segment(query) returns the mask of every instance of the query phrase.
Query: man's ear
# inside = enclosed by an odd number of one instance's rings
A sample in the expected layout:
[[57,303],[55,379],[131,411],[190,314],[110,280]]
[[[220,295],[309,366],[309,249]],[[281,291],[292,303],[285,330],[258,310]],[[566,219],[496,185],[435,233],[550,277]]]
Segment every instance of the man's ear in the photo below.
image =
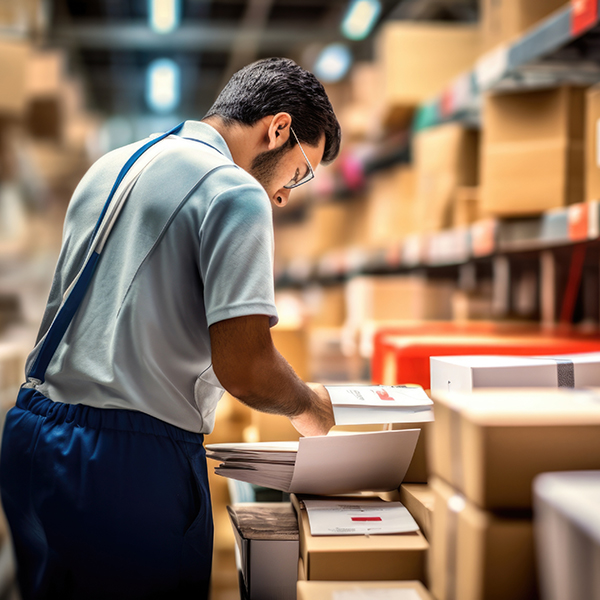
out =
[[282,112],[275,115],[271,120],[268,126],[267,134],[268,142],[268,150],[272,150],[282,146],[289,140],[291,121],[292,121],[291,116],[287,113]]

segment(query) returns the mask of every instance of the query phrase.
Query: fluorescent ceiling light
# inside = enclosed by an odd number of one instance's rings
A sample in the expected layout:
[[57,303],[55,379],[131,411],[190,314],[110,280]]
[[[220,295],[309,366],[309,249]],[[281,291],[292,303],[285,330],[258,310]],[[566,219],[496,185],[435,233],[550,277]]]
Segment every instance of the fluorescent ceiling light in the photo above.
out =
[[362,40],[368,36],[376,23],[381,11],[381,3],[377,0],[352,0],[345,16],[342,22],[341,29],[344,36],[352,40]]
[[150,26],[156,33],[164,34],[172,32],[179,26],[180,16],[180,0],[149,0],[149,16]]
[[160,113],[166,113],[175,110],[179,104],[180,98],[180,70],[178,65],[173,61],[169,59],[158,59],[149,64],[147,75],[147,84],[146,95],[148,104],[153,111]]
[[350,68],[352,61],[352,56],[348,47],[344,44],[337,43],[326,46],[318,57],[314,67],[314,72],[316,76],[326,83],[332,83],[338,81],[344,77]]

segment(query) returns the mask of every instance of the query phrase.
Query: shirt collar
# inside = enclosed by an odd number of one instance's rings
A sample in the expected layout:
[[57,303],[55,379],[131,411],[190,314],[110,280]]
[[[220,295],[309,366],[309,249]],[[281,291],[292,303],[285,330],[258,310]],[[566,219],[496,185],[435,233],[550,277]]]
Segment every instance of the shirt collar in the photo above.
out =
[[187,120],[178,135],[181,137],[197,140],[203,142],[212,146],[233,162],[233,158],[225,139],[219,134],[215,128],[208,124],[201,121]]

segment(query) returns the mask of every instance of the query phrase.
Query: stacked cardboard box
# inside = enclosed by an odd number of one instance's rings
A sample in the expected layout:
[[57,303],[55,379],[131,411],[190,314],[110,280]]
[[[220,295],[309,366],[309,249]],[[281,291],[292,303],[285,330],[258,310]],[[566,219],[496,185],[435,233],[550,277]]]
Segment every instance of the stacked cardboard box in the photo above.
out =
[[426,539],[431,540],[433,513],[435,502],[435,497],[431,486],[424,484],[403,483],[400,488],[399,493],[399,499],[411,514],[421,529]]
[[458,124],[450,123],[422,131],[414,137],[414,155],[416,175],[416,221],[421,231],[434,231],[451,227],[459,189],[465,186],[477,186],[479,171],[479,136],[478,132]]
[[24,41],[16,40],[0,40],[0,73],[2,73],[2,84],[0,88],[0,115],[13,118],[22,116],[25,107],[26,93],[26,75],[28,62],[31,51],[30,45]]
[[381,97],[379,91],[382,85],[379,64],[370,62],[360,62],[355,64],[349,78],[350,82],[348,100],[337,113],[344,135],[345,140],[359,141],[372,136],[377,131],[381,108]]
[[481,207],[484,214],[505,217],[538,214],[546,210],[583,201],[584,169],[584,112],[585,88],[564,86],[559,88],[524,92],[489,95],[484,98],[483,116],[484,128],[482,147]]
[[371,177],[368,199],[367,220],[365,225],[367,229],[367,242],[369,246],[380,247],[385,246],[391,242],[398,241],[407,235],[415,232],[418,228],[415,211],[415,172],[410,166],[397,166],[375,174]]
[[480,15],[482,42],[483,51],[486,51],[504,42],[510,41],[538,23],[539,21],[567,4],[562,0],[538,0],[534,2],[526,0],[480,0]]
[[600,514],[598,510],[598,501],[600,497],[600,471],[578,471],[580,472],[548,473],[539,476],[534,482],[535,510],[535,528],[540,574],[540,586],[545,600],[558,600],[580,598],[600,598],[600,580],[598,576],[600,565]]
[[306,510],[296,496],[292,495],[292,502],[297,512],[300,538],[300,556],[299,579],[310,581],[383,581],[412,580],[425,581],[426,554],[429,546],[421,532],[393,535],[369,536],[313,536],[310,531],[310,526]]
[[378,598],[405,598],[413,600],[434,600],[421,583],[416,581],[364,582],[333,582],[299,581],[297,585],[297,600],[335,600],[343,598],[351,599]]
[[600,200],[600,86],[594,86],[588,90],[586,98],[586,120],[585,143],[585,201],[595,201]]
[[441,90],[452,79],[472,67],[480,51],[480,35],[478,27],[473,26],[446,24],[425,24],[403,21],[390,21],[383,24],[376,39],[376,56],[380,65],[383,84],[383,99],[387,108],[398,106],[414,106],[429,99]]
[[525,600],[536,597],[536,579],[531,511],[532,503],[532,483],[536,475],[546,471],[600,468],[600,404],[595,393],[546,389],[534,390],[513,389],[480,391],[469,394],[438,393],[433,395],[436,416],[429,454],[434,475],[430,483],[436,495],[430,561],[431,588],[437,599],[458,598],[465,600],[512,598]]

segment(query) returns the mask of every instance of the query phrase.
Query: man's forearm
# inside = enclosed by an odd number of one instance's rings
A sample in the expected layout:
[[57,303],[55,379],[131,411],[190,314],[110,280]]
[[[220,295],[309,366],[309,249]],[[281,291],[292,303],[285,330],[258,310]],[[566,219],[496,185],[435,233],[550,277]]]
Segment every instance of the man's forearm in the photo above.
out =
[[241,401],[257,410],[287,416],[298,430],[305,435],[325,434],[334,424],[331,403],[328,394],[324,387],[317,384],[306,385],[296,374],[290,365],[275,348],[271,336],[267,317],[259,316],[250,316],[227,320],[215,324],[210,327],[214,371],[218,379],[226,390]]

